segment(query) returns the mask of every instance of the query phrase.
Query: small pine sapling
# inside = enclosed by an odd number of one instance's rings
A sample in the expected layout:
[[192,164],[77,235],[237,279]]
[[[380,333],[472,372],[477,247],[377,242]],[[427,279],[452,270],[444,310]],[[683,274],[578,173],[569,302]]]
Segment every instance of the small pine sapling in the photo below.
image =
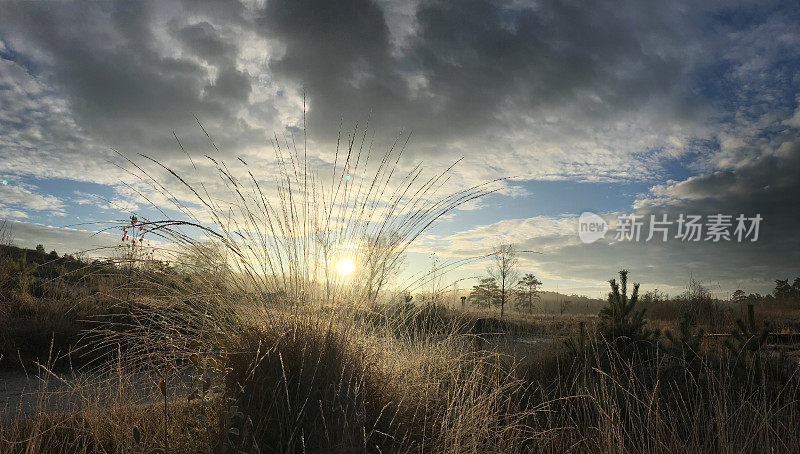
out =
[[632,345],[635,346],[643,342],[650,344],[654,342],[659,333],[648,329],[644,317],[646,309],[634,310],[638,300],[639,283],[635,283],[630,298],[627,293],[627,280],[628,270],[619,271],[620,279],[619,285],[614,278],[610,280],[611,291],[608,296],[607,304],[599,313],[600,321],[599,326],[601,335],[618,350],[623,350]]
[[749,365],[754,366],[758,371],[760,364],[760,357],[759,352],[766,342],[767,338],[769,334],[770,326],[768,322],[764,322],[761,328],[756,327],[754,313],[754,309],[752,304],[747,304],[747,320],[736,319],[737,328],[731,332],[731,338],[726,340],[724,344],[732,356],[732,367],[738,367],[744,365]]

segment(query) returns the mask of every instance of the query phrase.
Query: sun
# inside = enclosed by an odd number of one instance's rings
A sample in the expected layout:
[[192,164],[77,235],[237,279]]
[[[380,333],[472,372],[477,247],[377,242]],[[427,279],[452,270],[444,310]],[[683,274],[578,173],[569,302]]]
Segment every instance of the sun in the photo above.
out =
[[347,258],[341,258],[336,264],[336,269],[338,273],[342,276],[347,276],[351,274],[356,268],[355,263],[351,259]]

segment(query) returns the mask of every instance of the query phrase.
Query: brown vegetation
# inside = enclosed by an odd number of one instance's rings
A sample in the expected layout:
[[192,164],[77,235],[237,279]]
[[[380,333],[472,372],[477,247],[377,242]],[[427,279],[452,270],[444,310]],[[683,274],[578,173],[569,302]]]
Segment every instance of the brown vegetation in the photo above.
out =
[[[444,212],[492,190],[482,185],[438,198],[435,190],[446,180],[445,174],[422,179],[419,168],[397,181],[391,151],[382,159],[373,183],[354,188],[345,175],[358,169],[363,144],[354,133],[343,152],[347,168],[335,168],[332,185],[324,186],[296,151],[275,143],[283,167],[272,199],[253,176],[239,179],[213,160],[231,190],[232,210],[198,190],[194,192],[215,224],[210,228],[189,220],[155,222],[134,217],[121,223],[124,244],[109,263],[80,264],[53,277],[31,276],[46,269],[44,262],[17,268],[13,285],[4,287],[2,323],[21,331],[3,339],[4,357],[17,348],[20,366],[34,361],[39,376],[64,383],[72,397],[64,412],[49,403],[58,397],[43,387],[34,411],[19,410],[0,424],[0,453],[13,452],[612,452],[796,452],[800,447],[800,408],[797,360],[784,352],[769,350],[761,323],[763,310],[748,311],[746,321],[703,319],[706,309],[735,307],[697,294],[703,310],[681,301],[638,301],[638,285],[628,294],[626,273],[610,283],[612,292],[599,315],[552,315],[508,314],[501,320],[485,313],[448,310],[438,303],[378,305],[376,295],[385,284],[381,266],[392,266],[408,245]],[[104,383],[75,381],[57,373],[38,347],[23,355],[27,339],[49,339],[48,357],[83,346],[93,360],[90,371]],[[351,252],[356,263],[369,263],[367,273],[339,277],[330,269],[342,245],[362,245]],[[178,249],[165,263],[136,246],[145,235],[167,237]],[[703,342],[697,325],[735,331],[729,342],[713,347]],[[93,319],[92,325],[68,324],[78,334],[55,338],[60,322]],[[382,208],[381,221],[366,220],[362,213]],[[669,320],[664,337],[650,319]],[[200,242],[197,230],[214,242]],[[187,180],[170,171],[183,185]]]

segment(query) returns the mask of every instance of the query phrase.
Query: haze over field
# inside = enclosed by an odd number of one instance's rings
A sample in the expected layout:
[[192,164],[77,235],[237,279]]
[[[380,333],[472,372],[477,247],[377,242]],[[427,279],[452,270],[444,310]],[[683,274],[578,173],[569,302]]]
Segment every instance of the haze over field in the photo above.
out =
[[[412,245],[408,269],[429,268],[433,250],[441,261],[485,254],[500,238],[541,254],[521,254],[520,268],[537,273],[546,289],[595,297],[608,290],[605,281],[623,266],[636,270],[635,278],[659,289],[678,292],[692,275],[726,296],[737,288],[767,294],[777,279],[800,275],[797,196],[800,192],[800,9],[795,2],[600,2],[585,10],[579,2],[453,2],[273,1],[263,2],[4,2],[0,7],[0,185],[0,217],[12,220],[15,242],[27,248],[39,243],[63,253],[117,243],[117,236],[87,236],[100,222],[127,218],[131,212],[151,218],[163,217],[150,202],[174,216],[170,202],[129,172],[123,157],[143,153],[217,192],[223,184],[204,153],[243,173],[244,161],[262,183],[277,177],[272,140],[307,142],[311,161],[320,172],[334,165],[336,137],[369,128],[366,138],[379,156],[400,133],[401,143],[412,133],[400,167],[408,171],[421,160],[428,172],[439,172],[463,156],[448,184],[451,191],[503,176],[502,190],[452,212]],[[731,240],[681,241],[673,224],[667,241],[647,240],[650,214],[676,221],[680,215],[731,215]],[[586,211],[600,214],[612,227],[604,239],[586,245],[578,238],[578,216]],[[639,214],[645,222],[640,241],[616,240],[618,215]],[[757,241],[735,239],[736,216],[762,217]],[[197,204],[192,194],[156,166],[146,168],[186,204]],[[483,272],[485,265],[475,264],[447,275],[449,281]],[[371,179],[369,166],[353,173],[354,181]],[[220,148],[215,151],[195,120],[196,116]],[[191,157],[178,147],[173,130]]]

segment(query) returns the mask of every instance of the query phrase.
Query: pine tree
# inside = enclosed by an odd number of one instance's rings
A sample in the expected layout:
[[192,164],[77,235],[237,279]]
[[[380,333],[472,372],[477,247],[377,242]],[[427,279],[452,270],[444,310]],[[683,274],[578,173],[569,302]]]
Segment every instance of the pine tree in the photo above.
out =
[[627,293],[627,282],[628,270],[619,271],[620,279],[619,285],[614,278],[610,280],[611,291],[608,296],[607,304],[599,313],[600,321],[599,325],[600,333],[605,339],[619,349],[626,346],[643,342],[652,343],[659,334],[646,328],[646,323],[644,319],[645,309],[635,310],[638,299],[639,284],[635,283],[630,298]]
[[659,379],[674,386],[678,386],[686,392],[698,392],[698,384],[707,378],[706,369],[700,351],[702,341],[705,335],[702,329],[692,329],[692,316],[688,312],[683,314],[678,326],[678,331],[674,332],[667,330],[665,334],[669,342],[661,344],[664,353],[660,358],[658,374]]
[[499,288],[495,279],[490,277],[491,278],[481,278],[479,284],[474,286],[469,296],[469,300],[473,304],[483,308],[491,308],[492,304],[496,304],[499,303]]
[[530,314],[532,313],[535,301],[539,299],[539,292],[538,288],[543,284],[532,274],[527,272],[517,284],[517,287],[519,291],[516,296],[516,305],[517,309],[527,309]]
[[704,330],[700,329],[694,332],[691,327],[691,314],[685,313],[679,323],[678,332],[674,333],[668,330],[665,334],[670,342],[666,347],[667,353],[674,357],[690,362],[699,357],[700,346],[704,335]]
[[726,340],[724,344],[732,355],[734,367],[749,363],[756,367],[760,365],[760,357],[759,353],[761,349],[766,342],[770,327],[766,321],[760,329],[756,326],[754,314],[754,309],[752,304],[748,304],[747,309],[747,320],[736,319],[736,324],[738,329],[731,332],[731,339]]
[[788,279],[779,279],[774,281],[777,283],[773,292],[776,299],[785,299],[790,297],[792,292],[792,288],[790,284]]
[[572,336],[565,340],[565,344],[568,350],[569,355],[575,359],[579,359],[587,353],[587,335],[585,326],[585,322],[581,321],[579,324],[579,329],[577,335]]
[[580,323],[578,336],[566,340],[568,355],[572,357],[574,366],[581,369],[590,364],[603,370],[608,370],[612,364],[621,360],[626,363],[651,358],[658,350],[658,339],[660,332],[648,330],[644,316],[645,310],[635,310],[638,299],[639,284],[634,284],[633,292],[628,297],[627,286],[627,271],[621,270],[619,283],[614,279],[609,280],[611,291],[608,296],[607,303],[599,313],[600,320],[595,333],[589,338],[584,324]]

